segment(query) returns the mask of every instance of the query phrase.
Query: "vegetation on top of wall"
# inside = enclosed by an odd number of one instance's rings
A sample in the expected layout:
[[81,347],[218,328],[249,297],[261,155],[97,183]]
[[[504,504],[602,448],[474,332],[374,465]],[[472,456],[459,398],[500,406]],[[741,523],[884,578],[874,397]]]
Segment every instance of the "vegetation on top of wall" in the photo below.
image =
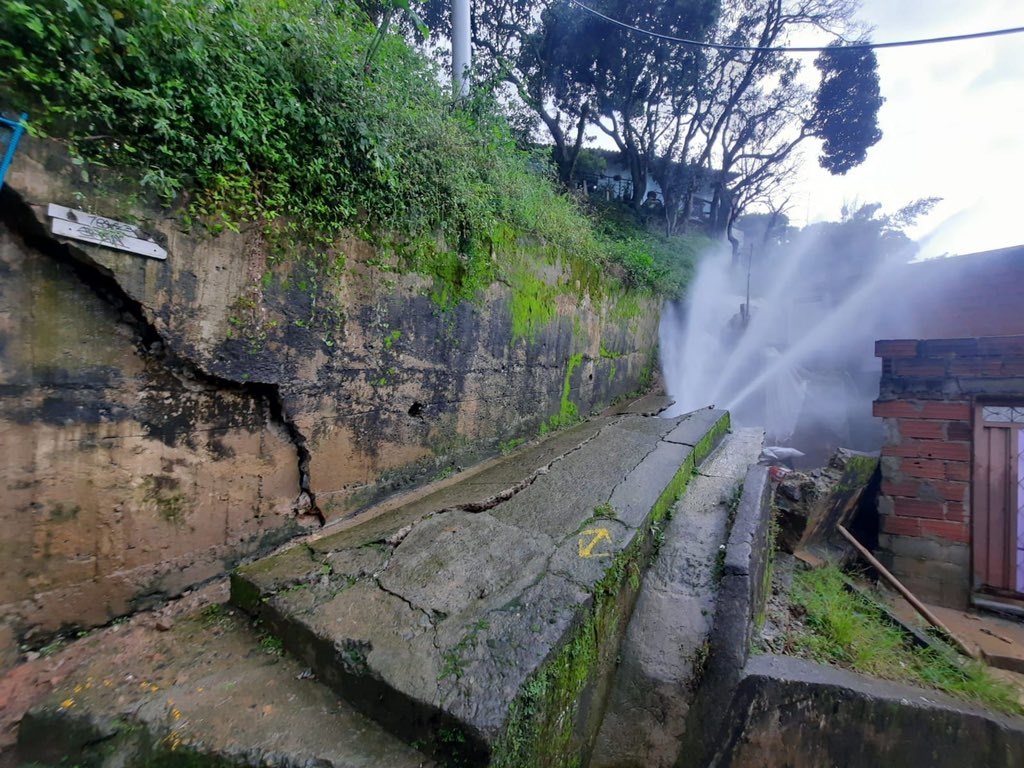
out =
[[536,237],[569,258],[600,265],[630,286],[672,294],[684,281],[692,254],[634,224],[603,231],[571,198],[559,192],[542,157],[519,148],[499,107],[486,93],[457,109],[430,64],[399,36],[377,28],[360,4],[345,0],[0,0],[0,108],[30,111],[33,132],[66,139],[77,156],[94,163],[141,169],[141,182],[164,201],[213,228],[283,218],[328,237],[349,229],[405,256],[405,267],[436,277],[435,300],[445,306],[474,296],[497,276],[494,254],[525,236]]

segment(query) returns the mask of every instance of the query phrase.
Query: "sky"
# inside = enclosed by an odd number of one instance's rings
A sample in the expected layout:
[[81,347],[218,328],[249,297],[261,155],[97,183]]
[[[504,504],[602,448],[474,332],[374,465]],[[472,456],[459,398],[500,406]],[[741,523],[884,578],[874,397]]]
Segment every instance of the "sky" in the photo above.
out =
[[[792,189],[794,203],[788,214],[794,224],[838,219],[844,204],[882,203],[882,213],[890,213],[918,198],[936,196],[944,200],[908,234],[921,244],[920,258],[968,253],[1024,244],[1024,143],[1024,34],[985,39],[878,51],[880,86],[886,100],[878,113],[883,139],[868,151],[866,162],[842,176],[833,177],[816,165],[817,148],[807,147],[803,167]],[[863,0],[860,18],[872,28],[871,39],[877,42],[932,37],[1024,26],[1024,3],[1016,0]],[[813,55],[804,64],[813,70]]]

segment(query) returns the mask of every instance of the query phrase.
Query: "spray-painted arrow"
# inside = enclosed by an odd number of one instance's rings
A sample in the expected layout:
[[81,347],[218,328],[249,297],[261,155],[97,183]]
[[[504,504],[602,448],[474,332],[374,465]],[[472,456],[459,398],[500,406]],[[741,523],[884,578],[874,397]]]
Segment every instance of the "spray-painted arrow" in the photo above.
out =
[[[578,543],[579,550],[579,557],[583,558],[600,557],[610,556],[611,553],[593,553],[594,549],[600,541],[605,540],[611,543],[611,537],[607,528],[592,528],[581,531]],[[585,537],[591,536],[590,542],[585,544]]]

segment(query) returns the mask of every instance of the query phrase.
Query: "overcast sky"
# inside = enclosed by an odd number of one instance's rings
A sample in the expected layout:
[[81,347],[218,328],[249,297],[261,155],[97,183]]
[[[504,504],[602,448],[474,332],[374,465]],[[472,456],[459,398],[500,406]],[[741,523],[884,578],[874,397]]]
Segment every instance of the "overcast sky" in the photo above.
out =
[[[1024,244],[1024,71],[1024,34],[994,38],[878,51],[881,88],[886,101],[878,115],[884,138],[868,152],[867,161],[844,176],[832,177],[818,167],[814,148],[805,152],[804,171],[793,190],[792,223],[839,218],[844,201],[861,203],[880,202],[888,213],[919,197],[938,196],[945,200],[910,234],[922,243],[921,257],[972,252]],[[1024,3],[1018,0],[864,0],[860,17],[874,28],[872,39],[877,42],[939,36],[1024,26]],[[813,68],[813,56],[805,64]]]

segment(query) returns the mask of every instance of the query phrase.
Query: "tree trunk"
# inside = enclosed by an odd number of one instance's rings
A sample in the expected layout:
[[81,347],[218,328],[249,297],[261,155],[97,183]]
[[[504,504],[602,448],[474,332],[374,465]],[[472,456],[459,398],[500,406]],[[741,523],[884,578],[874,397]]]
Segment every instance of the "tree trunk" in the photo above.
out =
[[726,237],[732,209],[731,193],[723,182],[715,183],[711,209],[711,215],[709,224],[711,237],[718,239],[722,239]]
[[632,203],[634,210],[639,211],[643,203],[647,185],[647,170],[638,152],[633,148],[628,148],[627,155],[633,188]]
[[682,222],[680,227],[677,219],[677,226],[678,230],[682,235],[689,231],[691,224],[694,193],[691,185],[683,194],[678,216],[682,216]]

